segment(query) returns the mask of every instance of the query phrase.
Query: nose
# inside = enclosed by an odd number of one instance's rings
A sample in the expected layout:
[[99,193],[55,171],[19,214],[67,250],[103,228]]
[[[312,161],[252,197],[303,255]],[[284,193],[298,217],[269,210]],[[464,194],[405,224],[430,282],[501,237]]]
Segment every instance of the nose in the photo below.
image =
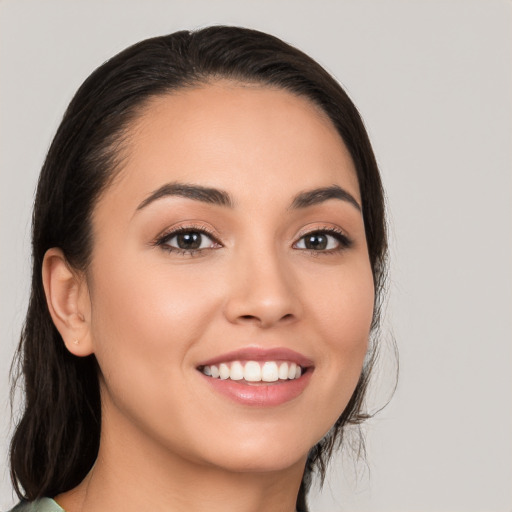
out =
[[225,315],[230,322],[239,324],[252,323],[261,328],[268,328],[279,324],[292,323],[298,320],[302,313],[302,307],[295,287],[296,281],[290,268],[286,263],[285,258],[280,258],[270,251],[266,252],[259,251],[242,258],[238,258],[232,267],[230,274],[230,280],[229,295],[225,304]]

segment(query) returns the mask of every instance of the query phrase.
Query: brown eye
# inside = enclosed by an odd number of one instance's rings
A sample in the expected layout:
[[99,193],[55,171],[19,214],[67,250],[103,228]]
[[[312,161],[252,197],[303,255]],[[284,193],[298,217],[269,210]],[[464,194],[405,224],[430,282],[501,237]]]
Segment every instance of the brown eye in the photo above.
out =
[[168,234],[158,241],[158,245],[159,245],[170,251],[187,252],[202,251],[200,250],[219,247],[219,244],[211,236],[204,232],[197,230],[185,229],[183,230],[175,231]]
[[333,252],[351,247],[352,243],[343,233],[332,230],[319,230],[307,234],[301,237],[295,245],[295,248],[313,251],[318,251]]
[[328,236],[321,234],[312,234],[304,237],[304,244],[306,249],[315,250],[325,250],[328,245]]
[[199,233],[195,232],[190,232],[188,233],[181,233],[175,236],[176,240],[176,244],[178,248],[187,250],[194,249],[198,249],[201,247],[203,235]]

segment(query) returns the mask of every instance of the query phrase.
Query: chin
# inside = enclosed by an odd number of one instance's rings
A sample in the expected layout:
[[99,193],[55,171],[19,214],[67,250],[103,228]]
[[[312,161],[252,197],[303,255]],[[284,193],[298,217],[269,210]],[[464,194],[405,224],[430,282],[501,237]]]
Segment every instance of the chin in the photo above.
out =
[[243,456],[237,456],[228,461],[224,458],[222,464],[225,469],[231,472],[242,473],[268,473],[284,471],[298,465],[303,466],[307,458],[307,453],[294,453],[284,454],[280,449],[271,453],[267,450],[264,454],[261,453],[256,456],[251,456],[247,454]]
[[273,472],[285,470],[293,466],[305,464],[309,451],[315,443],[314,439],[307,441],[303,438],[293,438],[293,436],[276,436],[267,434],[245,439],[237,439],[233,437],[228,444],[217,442],[214,447],[202,453],[211,465],[222,466],[227,470],[235,472]]

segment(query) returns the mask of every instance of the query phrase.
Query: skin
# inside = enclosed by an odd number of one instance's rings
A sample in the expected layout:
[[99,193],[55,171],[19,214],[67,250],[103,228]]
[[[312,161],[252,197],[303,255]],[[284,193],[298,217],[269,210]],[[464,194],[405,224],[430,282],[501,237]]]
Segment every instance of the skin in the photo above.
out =
[[[331,122],[308,100],[277,89],[222,81],[153,99],[131,127],[123,167],[93,210],[93,262],[84,277],[71,270],[58,248],[47,252],[43,269],[45,287],[52,316],[69,350],[80,357],[94,352],[99,364],[103,417],[100,451],[97,462],[86,479],[75,489],[55,498],[69,512],[124,511],[213,511],[229,509],[242,512],[293,511],[308,450],[323,437],[347,405],[361,372],[372,318],[374,293],[362,214],[351,202],[333,198],[307,208],[291,209],[290,204],[297,193],[338,184],[360,203],[359,187],[351,157]],[[199,362],[244,347],[288,347],[313,360],[314,368],[309,384],[300,396],[278,407],[255,407],[239,404],[211,389],[197,369]],[[138,210],[139,205],[162,184],[180,182],[221,189],[231,194],[233,209],[177,196],[163,197]],[[154,241],[171,227],[191,226],[210,229],[217,241],[195,254],[170,252]],[[335,250],[304,250],[303,234],[328,228],[340,229],[352,242],[349,248],[340,247],[335,238],[328,238]]]

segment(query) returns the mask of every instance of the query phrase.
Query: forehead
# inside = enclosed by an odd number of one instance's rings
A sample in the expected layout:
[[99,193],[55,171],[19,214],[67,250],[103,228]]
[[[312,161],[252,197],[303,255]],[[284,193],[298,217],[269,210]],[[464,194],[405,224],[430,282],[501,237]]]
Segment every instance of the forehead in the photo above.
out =
[[139,200],[141,196],[167,182],[194,182],[233,191],[234,195],[271,191],[275,195],[288,193],[288,188],[304,189],[340,184],[359,199],[359,188],[352,159],[334,125],[324,112],[310,100],[283,90],[266,86],[221,81],[186,89],[153,98],[145,105],[140,116],[129,127],[122,168],[112,188],[124,188],[125,199]]

